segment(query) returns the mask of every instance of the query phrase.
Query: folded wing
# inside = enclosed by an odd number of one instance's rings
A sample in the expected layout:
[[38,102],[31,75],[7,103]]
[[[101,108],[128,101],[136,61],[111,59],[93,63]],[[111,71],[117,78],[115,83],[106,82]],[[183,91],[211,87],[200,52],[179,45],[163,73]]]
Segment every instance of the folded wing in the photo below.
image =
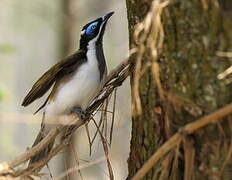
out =
[[40,77],[38,81],[34,84],[29,92],[24,99],[22,103],[22,106],[27,106],[37,99],[41,97],[51,88],[53,84],[65,76],[68,75],[76,70],[86,59],[85,52],[81,50],[80,50],[64,59],[60,62],[56,64],[52,67],[44,74]]

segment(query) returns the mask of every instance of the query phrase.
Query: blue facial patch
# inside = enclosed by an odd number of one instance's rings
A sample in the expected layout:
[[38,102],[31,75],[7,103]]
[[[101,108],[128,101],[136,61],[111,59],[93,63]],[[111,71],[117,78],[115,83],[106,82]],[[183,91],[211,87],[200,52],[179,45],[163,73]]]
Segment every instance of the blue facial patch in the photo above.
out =
[[86,34],[90,35],[93,34],[96,29],[98,22],[95,22],[93,23],[88,26],[86,30]]

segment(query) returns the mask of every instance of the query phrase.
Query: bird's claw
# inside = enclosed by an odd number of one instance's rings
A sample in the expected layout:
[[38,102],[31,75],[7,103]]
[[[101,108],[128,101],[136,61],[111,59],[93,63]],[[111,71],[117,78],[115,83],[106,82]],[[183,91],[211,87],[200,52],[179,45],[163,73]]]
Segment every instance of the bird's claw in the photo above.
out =
[[84,110],[79,107],[76,107],[72,108],[72,109],[70,113],[73,114],[77,114],[81,119],[85,119],[85,118],[87,114],[85,110]]

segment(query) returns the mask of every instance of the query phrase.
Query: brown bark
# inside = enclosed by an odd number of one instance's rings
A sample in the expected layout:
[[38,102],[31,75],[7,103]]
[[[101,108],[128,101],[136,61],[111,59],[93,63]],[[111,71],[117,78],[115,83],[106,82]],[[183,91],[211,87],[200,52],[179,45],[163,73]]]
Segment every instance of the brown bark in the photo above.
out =
[[[129,170],[128,180],[134,175],[156,150],[180,128],[190,122],[194,121],[205,114],[207,114],[231,102],[232,95],[231,90],[231,84],[228,79],[219,80],[217,76],[231,65],[228,58],[216,56],[217,51],[231,51],[232,47],[232,41],[231,23],[226,16],[222,16],[221,9],[216,0],[212,1],[189,0],[187,1],[175,0],[166,8],[162,15],[162,21],[164,28],[164,42],[162,51],[159,55],[158,62],[160,69],[160,76],[161,82],[164,92],[164,99],[161,97],[156,84],[153,83],[152,72],[150,68],[140,77],[139,95],[141,99],[142,113],[140,115],[133,113],[132,122],[132,129],[131,150],[128,162]],[[218,124],[209,126],[188,137],[178,147],[163,158],[160,163],[151,169],[144,179],[195,179],[199,180],[204,179],[230,179],[231,175],[231,156],[230,152],[232,132],[231,119]],[[130,41],[130,48],[136,47],[133,34],[136,24],[144,19],[151,6],[152,0],[127,0],[128,18]],[[145,45],[145,52],[143,56],[142,69],[152,57],[148,54],[149,49]],[[136,79],[134,73],[131,77],[132,88]],[[132,95],[132,107],[136,97]],[[132,57],[132,62],[136,61],[136,57]]]

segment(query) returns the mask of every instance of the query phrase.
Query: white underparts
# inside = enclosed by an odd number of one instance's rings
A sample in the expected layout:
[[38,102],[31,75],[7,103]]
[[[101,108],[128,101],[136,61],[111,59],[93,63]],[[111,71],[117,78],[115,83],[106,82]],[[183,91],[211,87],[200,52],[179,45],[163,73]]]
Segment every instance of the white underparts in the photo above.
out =
[[65,114],[66,112],[70,112],[70,111],[73,107],[78,106],[85,110],[91,102],[96,95],[98,91],[101,84],[100,81],[100,73],[98,67],[98,63],[96,55],[96,49],[90,46],[89,50],[87,52],[87,61],[82,64],[74,74],[70,78],[66,80],[58,87],[58,91],[55,97],[55,100],[46,106],[46,114],[54,115],[55,114]]
[[[53,121],[51,117],[58,115],[63,115],[67,114],[71,111],[73,107],[79,107],[85,110],[90,104],[101,88],[104,81],[104,77],[100,81],[100,72],[98,66],[98,62],[96,54],[96,42],[98,38],[100,33],[96,37],[89,42],[87,48],[87,61],[82,64],[74,73],[74,74],[69,77],[64,77],[58,87],[53,101],[48,103],[45,108],[45,114],[44,123],[51,121]],[[47,125],[43,132],[49,132],[52,126]],[[106,71],[104,72],[105,76],[106,76]],[[102,30],[100,29],[99,33]]]

